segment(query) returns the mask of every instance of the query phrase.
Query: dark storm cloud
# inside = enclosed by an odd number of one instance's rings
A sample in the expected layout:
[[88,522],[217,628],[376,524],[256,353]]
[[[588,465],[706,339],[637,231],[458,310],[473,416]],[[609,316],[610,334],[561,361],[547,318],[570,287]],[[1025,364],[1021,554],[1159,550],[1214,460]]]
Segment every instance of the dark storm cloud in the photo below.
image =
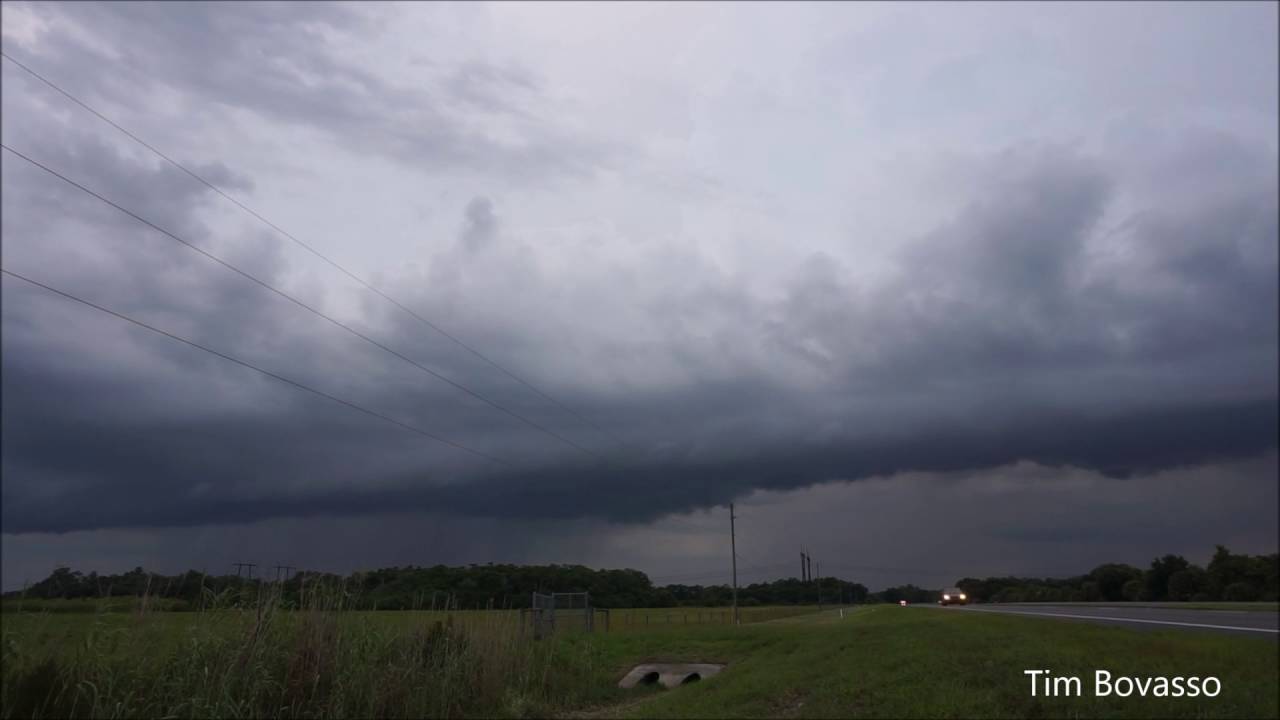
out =
[[[379,302],[353,311],[337,289],[314,290],[314,302],[420,362],[605,455],[590,459],[429,377],[8,156],[4,156],[5,265],[513,463],[502,471],[420,438],[8,280],[4,280],[3,526],[6,533],[233,523],[259,519],[423,511],[533,520],[588,517],[634,522],[721,504],[760,489],[780,490],[915,471],[952,472],[1029,462],[1093,469],[1114,478],[1257,455],[1277,446],[1277,188],[1274,150],[1227,136],[1190,132],[1165,157],[1179,170],[1149,187],[1118,160],[1058,146],[1024,145],[988,156],[965,170],[968,202],[948,221],[901,249],[887,275],[872,282],[820,253],[799,266],[780,295],[737,283],[692,247],[653,252],[631,268],[546,269],[506,220],[519,211],[480,195],[458,209],[457,241],[421,275],[402,273],[395,295],[450,321],[449,329],[628,441],[621,449],[508,378]],[[254,5],[225,10],[148,5],[57,6],[52,10],[112,36],[138,36],[118,49],[125,65],[194,96],[315,128],[407,161],[526,172],[582,170],[595,156],[573,143],[512,148],[480,138],[438,106],[437,96],[394,86],[335,60],[323,32],[365,31],[370,20],[341,5]],[[220,210],[209,193],[176,171],[31,111],[6,116],[6,140],[37,146],[46,161],[265,279],[301,293],[307,286],[281,239]],[[95,47],[52,33],[38,56],[62,78],[105,58]],[[484,89],[462,99],[471,106],[521,78],[469,67],[449,81]],[[200,171],[247,192],[253,183],[213,164]]]
[[[41,338],[66,329],[29,321],[51,308],[6,280],[4,519],[7,532],[235,522],[260,518],[374,512],[391,508],[530,518],[595,516],[634,522],[717,504],[757,489],[781,489],[909,471],[948,471],[997,466],[1021,460],[1094,469],[1115,476],[1253,455],[1274,447],[1277,428],[1273,377],[1275,288],[1259,279],[1267,271],[1240,258],[1275,228],[1275,201],[1250,191],[1209,207],[1143,261],[1156,271],[1084,282],[1071,278],[1108,191],[1101,172],[1067,153],[1002,156],[1003,178],[987,178],[991,190],[947,226],[906,252],[901,280],[874,291],[870,305],[828,268],[812,264],[755,340],[825,348],[835,360],[823,364],[834,383],[814,394],[766,374],[681,389],[605,403],[605,418],[641,438],[669,438],[665,449],[617,454],[604,461],[544,461],[463,481],[436,469],[441,458],[407,451],[417,438],[279,389],[263,387],[251,404],[220,415],[173,417],[147,405],[172,403],[172,396],[140,394],[153,378],[94,370],[92,360],[49,366]],[[325,387],[325,375],[342,367],[380,374],[338,383],[363,401],[475,445],[503,435],[491,416],[420,380],[386,383],[386,359],[362,352],[324,353],[298,329],[299,316],[216,267],[189,270],[207,291],[183,310],[200,318],[190,325],[209,343],[263,356]],[[159,272],[128,275],[128,286],[72,276],[63,281],[127,295],[135,308],[172,303],[173,291]],[[169,380],[197,406],[210,390],[205,372],[234,373],[193,353],[168,351]],[[1180,259],[1216,242],[1193,231],[1215,227],[1224,207],[1232,209],[1234,252],[1214,251],[1214,262],[1191,264]],[[76,153],[154,191],[166,186],[100,148]],[[492,207],[481,198],[467,205],[460,244],[494,232]],[[424,343],[413,350],[472,383],[486,377]],[[1150,242],[1160,217],[1139,219],[1134,242]],[[1155,277],[1177,280],[1169,289],[1140,292]],[[147,352],[165,353],[163,342],[133,338]],[[817,438],[809,429],[836,420],[837,429]],[[525,442],[499,444],[509,453],[531,447]],[[929,402],[912,406],[922,387]],[[84,208],[62,196],[64,207]]]
[[[738,550],[745,559],[738,568],[741,583],[793,576],[792,549],[799,541],[819,558],[824,572],[876,588],[908,583],[940,588],[966,576],[1079,574],[1104,562],[1127,562],[1139,566],[1171,551],[1203,565],[1217,542],[1241,552],[1272,552],[1276,535],[1277,483],[1257,480],[1276,476],[1276,454],[1256,459],[1118,480],[1079,470],[1064,470],[1026,464],[949,475],[913,474],[856,483],[834,483],[786,493],[759,492],[739,501]],[[2,547],[6,591],[39,579],[59,565],[121,573],[138,565],[170,574],[193,568],[219,571],[245,559],[343,572],[386,566],[505,562],[528,563],[580,563],[597,567],[631,567],[648,571],[656,582],[728,583],[725,510],[716,511],[671,517],[649,525],[623,525],[588,519],[574,521],[471,517],[441,512],[400,511],[360,516],[281,518],[226,526],[83,531],[63,534],[9,535]],[[902,532],[907,517],[913,531]]]
[[[377,29],[380,20],[358,5],[331,3],[124,3],[41,6],[55,30],[44,35],[37,51],[29,56],[13,49],[8,51],[43,68],[45,73],[92,103],[144,98],[163,90],[177,91],[194,100],[195,116],[226,110],[242,110],[328,134],[334,142],[430,172],[451,169],[499,172],[509,177],[546,180],[550,175],[591,173],[607,161],[611,150],[580,135],[530,120],[528,111],[493,99],[504,88],[533,92],[534,84],[519,69],[467,63],[433,84],[400,84],[363,70],[351,58],[344,42],[358,45]],[[495,118],[520,122],[524,137],[516,143],[485,128],[485,121]],[[85,72],[85,68],[113,68],[112,72]],[[79,28],[80,32],[58,31],[62,25]]]
[[[439,483],[427,473],[370,486],[234,497],[229,493],[180,495],[164,488],[177,476],[204,487],[251,467],[247,481],[269,485],[274,475],[289,474],[292,458],[273,455],[243,440],[253,430],[238,419],[233,426],[200,425],[200,440],[183,439],[176,429],[169,429],[165,451],[132,458],[118,449],[136,447],[165,428],[112,429],[79,447],[80,455],[60,456],[57,447],[31,447],[39,438],[78,436],[75,428],[34,427],[30,444],[22,431],[11,443],[16,454],[47,454],[43,470],[87,478],[95,473],[95,462],[117,449],[111,467],[142,496],[121,496],[114,487],[98,482],[80,489],[75,502],[53,504],[27,498],[7,499],[7,532],[62,532],[84,528],[85,505],[93,508],[95,527],[139,527],[247,522],[276,517],[329,516],[411,510],[524,520],[593,518],[642,523],[670,514],[717,506],[757,490],[789,490],[829,481],[850,481],[911,471],[944,473],[1002,466],[1029,458],[1046,465],[1087,468],[1117,479],[1161,470],[1257,456],[1273,448],[1280,425],[1273,400],[1234,406],[1197,407],[1104,419],[1065,417],[1049,422],[1037,417],[1019,425],[982,431],[918,430],[909,440],[836,446],[811,444],[788,448],[744,449],[731,456],[584,464],[500,473],[468,483]],[[307,437],[289,438],[264,426],[278,441],[294,441],[297,453],[319,432],[346,442],[309,451],[316,471],[355,452],[365,456],[372,438],[351,435],[352,424],[335,424],[330,429],[311,427]],[[222,461],[211,458],[193,472],[191,459],[209,445],[250,451]]]

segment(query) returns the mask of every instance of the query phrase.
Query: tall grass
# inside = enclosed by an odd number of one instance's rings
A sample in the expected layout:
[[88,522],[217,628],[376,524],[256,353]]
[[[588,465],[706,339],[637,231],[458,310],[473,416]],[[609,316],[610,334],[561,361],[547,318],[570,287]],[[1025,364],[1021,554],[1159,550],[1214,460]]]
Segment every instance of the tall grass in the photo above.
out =
[[132,613],[140,611],[168,611],[177,612],[198,609],[186,600],[148,596],[145,601],[146,607],[142,608],[144,601],[140,597],[118,596],[107,598],[58,599],[26,598],[6,599],[0,603],[0,612],[9,613],[56,613],[89,614],[101,612],[124,613]]
[[518,613],[493,611],[407,615],[388,621],[388,613],[348,612],[357,599],[344,586],[309,587],[296,607],[287,609],[270,589],[251,597],[227,595],[207,597],[202,611],[177,615],[148,612],[145,601],[133,615],[87,615],[85,631],[56,638],[49,623],[67,621],[69,616],[31,615],[6,617],[0,678],[0,714],[5,718],[58,717],[264,717],[268,718],[542,716],[587,698],[602,684],[594,681],[598,654],[590,635],[564,633],[538,642],[522,630]]
[[[639,629],[657,626],[678,625],[734,624],[733,609],[721,607],[706,608],[692,607],[672,607],[668,608],[649,608],[619,609],[610,611],[610,627],[618,630]],[[759,607],[754,606],[738,608],[738,623],[745,624],[763,622],[818,612],[816,606],[771,606]]]

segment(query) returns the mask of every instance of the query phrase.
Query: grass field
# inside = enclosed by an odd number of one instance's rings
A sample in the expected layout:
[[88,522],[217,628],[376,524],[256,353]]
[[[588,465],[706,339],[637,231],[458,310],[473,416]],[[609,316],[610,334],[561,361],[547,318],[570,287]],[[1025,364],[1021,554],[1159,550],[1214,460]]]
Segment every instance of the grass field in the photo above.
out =
[[[0,605],[0,613],[60,613],[83,614],[106,613],[131,613],[155,611],[195,611],[199,609],[187,601],[158,598],[115,597],[95,599],[59,599],[7,598]],[[610,615],[612,623],[619,626],[640,625],[731,623],[732,611],[724,607],[676,607],[672,608],[627,608],[611,610]],[[794,615],[816,612],[816,608],[811,606],[765,606],[739,608],[739,617],[743,623],[766,621]],[[433,611],[386,611],[394,613],[408,612],[419,618],[430,617]],[[598,622],[604,622],[603,611],[597,610]],[[438,617],[445,617],[445,611],[436,611]],[[455,614],[473,611],[449,611]],[[561,614],[570,614],[571,610],[562,610]]]
[[76,614],[141,612],[156,611],[183,611],[192,609],[189,603],[179,600],[161,598],[113,597],[112,598],[76,599],[6,598],[0,605],[0,612],[9,613],[72,613]]
[[[829,613],[740,628],[709,628],[678,632],[663,631],[612,638],[607,647],[608,660],[619,668],[637,659],[728,662],[729,668],[711,680],[591,713],[617,717],[1280,717],[1278,649],[1273,639],[1180,632],[1153,632],[1031,618],[875,606],[858,610],[842,619]],[[1092,698],[1092,674],[1095,669],[1109,670],[1115,675],[1218,676],[1223,689],[1217,698]],[[1080,675],[1085,688],[1082,698],[1032,698],[1024,669],[1051,669],[1055,675]]]
[[[538,643],[518,630],[518,613],[462,612],[442,623],[442,612],[286,612],[231,610],[195,613],[4,613],[2,711],[4,718],[41,716],[308,717],[375,716],[524,717],[1280,717],[1278,650],[1274,639],[1105,627],[1035,618],[872,606],[845,612],[808,613],[737,626],[716,622],[651,622],[647,625],[615,621],[610,633],[565,633]],[[1092,698],[1091,677],[1096,668],[1118,675],[1217,676],[1223,689],[1216,699]],[[696,661],[728,663],[720,676],[674,690],[618,690],[614,684],[631,665],[650,661]],[[1055,675],[1081,675],[1086,692],[1080,698],[1032,698],[1024,669],[1051,669]],[[795,608],[753,608],[757,620]]]

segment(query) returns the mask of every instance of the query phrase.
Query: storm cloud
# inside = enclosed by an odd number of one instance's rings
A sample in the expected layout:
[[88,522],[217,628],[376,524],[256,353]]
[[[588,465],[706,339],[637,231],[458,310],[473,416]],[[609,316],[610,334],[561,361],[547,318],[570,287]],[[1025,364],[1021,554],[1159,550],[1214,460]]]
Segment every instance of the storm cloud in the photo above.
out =
[[[600,72],[544,45],[571,36],[585,57],[633,10],[562,7],[6,3],[4,51],[70,90],[509,371],[496,368],[365,289],[4,61],[4,143],[509,410],[506,414],[288,302],[5,151],[3,159],[4,267],[504,461],[489,463],[7,277],[3,281],[3,533],[12,536],[284,522],[339,523],[397,512],[501,522],[651,527],[736,500],[871,479],[970,476],[1011,467],[1042,467],[1048,483],[1085,473],[1100,483],[1177,475],[1184,490],[1200,467],[1243,467],[1232,482],[1273,483],[1278,418],[1276,65],[1275,7],[1095,7],[1106,26],[1087,51],[1088,18],[1062,7],[1052,27],[1017,8],[742,7],[739,13],[666,7],[638,24],[638,37],[688,42],[687,78],[624,41],[615,59],[632,84],[607,90]],[[775,19],[809,51],[787,58],[790,86],[760,57],[729,73],[721,68]],[[927,53],[850,47],[876,30],[933,33],[935,9],[968,30]],[[1148,58],[1124,66],[1123,29],[1156,17]],[[1075,110],[1043,97],[1039,74],[1054,70]],[[1036,541],[1011,523],[995,534],[1009,543]],[[1043,101],[1062,112],[1029,119],[1027,104]],[[696,46],[689,25],[722,32]],[[1150,87],[1179,76],[1165,96]]]

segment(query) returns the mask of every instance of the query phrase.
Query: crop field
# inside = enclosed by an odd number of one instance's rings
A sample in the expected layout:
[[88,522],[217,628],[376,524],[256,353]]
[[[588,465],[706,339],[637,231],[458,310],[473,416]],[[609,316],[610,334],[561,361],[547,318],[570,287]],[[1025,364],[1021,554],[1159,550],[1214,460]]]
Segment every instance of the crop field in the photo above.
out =
[[[690,609],[688,622],[662,610],[615,611],[610,632],[562,632],[538,642],[521,629],[518,611],[388,612],[277,611],[269,607],[185,613],[4,613],[2,717],[441,717],[957,717],[1280,717],[1276,643],[1272,639],[1124,629],[1009,616],[908,609],[879,605],[818,613],[797,608],[753,608],[743,614],[756,620],[738,626],[711,620],[720,609]],[[1023,671],[1028,668],[1051,668],[1057,675],[1087,675],[1099,667],[1120,675],[1217,675],[1223,690],[1216,698],[1032,698]],[[617,690],[616,681],[637,662],[724,662],[728,668],[714,678],[673,690]],[[650,616],[649,624],[618,619],[631,618]]]

